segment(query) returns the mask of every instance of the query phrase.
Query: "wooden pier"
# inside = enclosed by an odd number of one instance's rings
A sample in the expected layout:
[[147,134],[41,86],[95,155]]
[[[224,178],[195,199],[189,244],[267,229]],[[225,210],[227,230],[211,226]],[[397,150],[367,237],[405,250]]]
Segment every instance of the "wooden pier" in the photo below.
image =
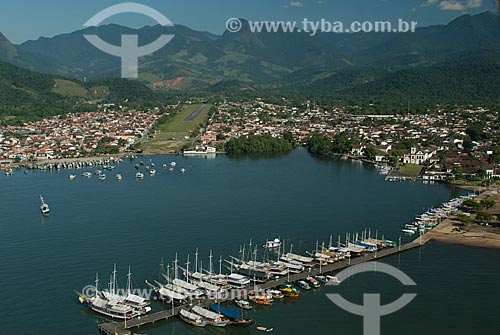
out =
[[[289,280],[294,282],[305,279],[309,276],[313,276],[321,274],[326,274],[340,271],[350,266],[376,260],[401,253],[405,251],[417,248],[428,241],[419,237],[414,241],[398,246],[381,250],[373,253],[368,253],[364,256],[340,261],[335,263],[311,269],[311,271],[306,271],[276,280],[272,279],[264,283],[259,284],[258,288],[262,290],[272,289],[278,287]],[[183,308],[190,308],[189,304],[171,309],[165,310],[147,315],[123,322],[114,322],[104,323],[99,325],[99,331],[106,335],[132,335],[130,329],[139,328],[146,325],[152,325],[158,322],[166,321],[178,315],[179,311]],[[248,290],[235,289],[226,294],[227,297],[234,297],[247,298],[241,295],[245,292],[251,291],[252,287],[251,285]],[[215,302],[214,300],[204,299],[199,302],[199,305],[206,307]],[[230,299],[226,298],[219,301],[223,302]]]

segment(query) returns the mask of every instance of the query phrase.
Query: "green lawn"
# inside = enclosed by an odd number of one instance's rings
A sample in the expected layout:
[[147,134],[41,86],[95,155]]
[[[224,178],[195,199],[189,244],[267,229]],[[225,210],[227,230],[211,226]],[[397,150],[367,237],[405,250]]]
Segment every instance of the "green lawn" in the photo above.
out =
[[[187,144],[191,144],[194,140],[191,136],[192,133],[198,125],[202,124],[207,118],[208,113],[210,109],[210,105],[207,105],[203,111],[191,122],[184,121],[189,115],[201,106],[201,104],[186,105],[183,110],[170,121],[160,126],[159,130],[154,136],[155,138],[141,145],[141,147],[145,153],[159,153],[167,151],[177,151]],[[185,137],[190,137],[189,140]]]
[[401,167],[400,174],[403,175],[407,176],[416,177],[419,175],[422,169],[422,165],[406,164],[405,165]]
[[84,97],[88,95],[88,91],[83,87],[76,83],[71,81],[60,79],[56,79],[55,82],[54,92],[64,96],[71,96]]

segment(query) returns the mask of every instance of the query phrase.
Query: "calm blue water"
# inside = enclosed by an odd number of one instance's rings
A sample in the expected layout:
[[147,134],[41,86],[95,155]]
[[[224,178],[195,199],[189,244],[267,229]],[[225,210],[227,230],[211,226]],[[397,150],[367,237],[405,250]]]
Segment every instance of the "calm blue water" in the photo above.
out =
[[[428,185],[405,182],[385,182],[374,169],[350,161],[316,160],[300,149],[285,157],[258,159],[237,159],[221,156],[211,160],[165,156],[151,157],[157,166],[158,174],[138,182],[133,166],[140,160],[124,162],[101,183],[93,176],[89,181],[80,176],[86,170],[23,174],[19,171],[11,178],[0,176],[0,201],[2,212],[0,223],[1,294],[0,315],[2,331],[20,334],[94,334],[101,319],[81,306],[72,292],[92,283],[98,271],[104,287],[115,262],[118,266],[119,284],[124,287],[129,264],[134,274],[134,287],[144,287],[144,279],[158,279],[158,265],[162,257],[168,262],[178,253],[182,263],[198,247],[206,265],[210,248],[218,256],[237,255],[240,246],[251,238],[260,245],[267,239],[280,236],[299,253],[313,248],[317,239],[327,241],[330,235],[359,232],[368,227],[389,239],[398,240],[401,225],[431,206],[435,206],[461,193],[442,185]],[[385,260],[407,272],[419,285],[417,299],[404,310],[383,320],[384,335],[403,331],[409,334],[468,334],[481,329],[483,333],[496,333],[498,324],[494,315],[500,296],[494,285],[500,271],[494,266],[500,259],[498,251],[444,245],[433,243],[421,249]],[[321,333],[340,332],[362,333],[361,319],[338,309],[324,297],[325,290],[305,294],[298,303],[275,303],[268,311],[258,310],[252,315],[261,324],[274,326],[276,334],[297,334],[316,329]],[[345,295],[360,300],[367,288],[383,290],[387,296],[397,298],[404,290],[399,284],[377,273],[354,278],[345,288]],[[255,330],[213,329],[195,330],[178,321],[143,330],[149,334],[225,333],[230,334],[256,333]],[[39,194],[43,195],[53,211],[49,218],[42,218],[39,212]],[[175,173],[161,169],[161,164],[178,161]],[[114,178],[115,173],[122,173],[125,179],[118,183]],[[67,176],[73,172],[79,177],[71,182]],[[180,168],[186,168],[186,174],[180,174]],[[156,311],[164,306],[154,305]]]

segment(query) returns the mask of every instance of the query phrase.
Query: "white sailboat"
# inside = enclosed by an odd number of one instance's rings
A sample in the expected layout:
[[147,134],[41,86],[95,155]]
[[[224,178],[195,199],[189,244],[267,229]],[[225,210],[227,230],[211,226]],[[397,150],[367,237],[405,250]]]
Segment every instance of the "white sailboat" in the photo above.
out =
[[50,209],[48,205],[45,202],[42,196],[40,194],[41,206],[40,208],[43,215],[48,215],[50,213]]

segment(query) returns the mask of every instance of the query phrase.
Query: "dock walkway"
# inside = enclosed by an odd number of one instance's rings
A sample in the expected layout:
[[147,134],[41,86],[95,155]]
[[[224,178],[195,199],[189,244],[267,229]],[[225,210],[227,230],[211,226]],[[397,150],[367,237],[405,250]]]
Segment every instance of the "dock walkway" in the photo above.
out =
[[[372,253],[367,254],[363,257],[359,257],[341,261],[321,267],[316,267],[310,270],[298,274],[290,275],[289,280],[294,282],[312,276],[340,271],[348,267],[398,254],[408,250],[414,249],[419,247],[428,241],[419,237],[415,240],[400,246],[385,249]],[[184,306],[176,307],[173,311],[170,309],[161,311],[137,318],[124,322],[112,322],[104,323],[99,325],[99,331],[106,335],[132,335],[130,329],[139,328],[146,325],[151,325],[162,321],[166,321],[177,316],[181,309],[185,308],[189,308],[189,304]],[[271,280],[259,285],[259,288],[265,290],[278,287],[289,279],[285,277],[277,280]],[[240,296],[242,298],[246,297],[241,295],[244,290],[231,290],[227,296],[230,297]],[[205,299],[200,301],[200,306],[207,307],[216,301]],[[222,302],[229,299],[221,299]]]

